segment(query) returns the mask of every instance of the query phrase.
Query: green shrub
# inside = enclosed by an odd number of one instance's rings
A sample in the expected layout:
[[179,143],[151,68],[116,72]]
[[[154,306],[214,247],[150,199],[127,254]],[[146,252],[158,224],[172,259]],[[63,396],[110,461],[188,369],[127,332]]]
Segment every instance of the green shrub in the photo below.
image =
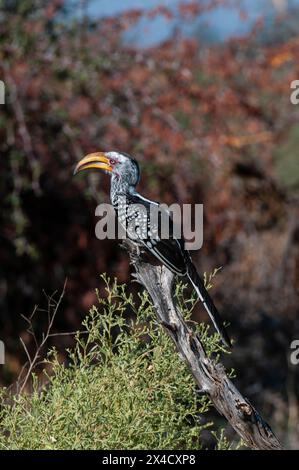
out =
[[[138,308],[131,295],[127,295],[124,285],[106,282],[107,296],[103,299],[98,296],[98,306],[94,306],[83,323],[85,331],[77,334],[75,348],[70,351],[68,364],[60,364],[56,350],[49,352],[45,365],[46,384],[33,375],[33,392],[9,396],[7,391],[2,391],[0,421],[0,449],[201,449],[200,435],[202,430],[213,425],[202,420],[210,405],[208,398],[198,395],[194,381],[166,333],[156,322],[147,293],[141,293]],[[199,325],[207,350],[217,352],[221,348],[217,335],[209,336],[206,327]],[[183,286],[178,289],[179,302],[184,306],[184,314],[189,317],[195,301],[182,302]],[[129,317],[136,316],[136,321],[126,319],[128,311]],[[223,442],[221,435],[218,444]],[[226,441],[225,448],[230,446]]]

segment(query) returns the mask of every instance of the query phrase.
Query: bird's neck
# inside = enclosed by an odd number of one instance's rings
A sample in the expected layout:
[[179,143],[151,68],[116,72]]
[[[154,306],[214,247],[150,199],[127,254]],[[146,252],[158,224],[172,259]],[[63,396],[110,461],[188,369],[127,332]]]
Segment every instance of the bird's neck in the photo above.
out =
[[119,196],[124,197],[131,194],[135,192],[135,186],[130,184],[127,179],[117,175],[113,175],[111,179],[110,196],[111,201],[114,206],[116,206]]

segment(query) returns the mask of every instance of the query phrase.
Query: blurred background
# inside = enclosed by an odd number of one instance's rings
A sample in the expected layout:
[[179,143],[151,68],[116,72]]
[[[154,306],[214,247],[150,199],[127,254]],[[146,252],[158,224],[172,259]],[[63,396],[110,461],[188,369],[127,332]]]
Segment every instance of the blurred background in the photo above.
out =
[[[46,293],[60,292],[67,278],[66,293],[54,326],[56,333],[78,330],[89,308],[96,300],[94,288],[103,289],[99,274],[106,272],[123,282],[130,283],[130,269],[127,256],[113,240],[98,241],[94,235],[96,203],[108,200],[109,180],[97,174],[73,178],[74,164],[87,153],[96,150],[120,150],[135,156],[141,164],[142,180],[139,189],[144,196],[167,203],[204,203],[204,245],[193,257],[201,273],[223,266],[215,280],[212,294],[218,307],[230,324],[229,330],[235,341],[234,353],[226,359],[226,366],[236,369],[236,383],[255,405],[288,447],[299,448],[299,366],[290,365],[290,342],[299,338],[299,223],[298,216],[299,176],[299,107],[290,103],[290,83],[299,78],[299,1],[277,0],[211,1],[123,0],[75,1],[1,0],[0,5],[0,78],[6,86],[6,104],[0,106],[0,189],[1,201],[0,224],[0,338],[6,345],[6,364],[0,368],[0,382],[8,386],[16,379],[26,358],[19,337],[32,347],[22,315],[29,316],[36,305],[46,309]],[[56,346],[64,358],[64,349],[73,345],[71,335],[50,338],[48,346]],[[40,310],[36,324],[42,333],[48,315]],[[208,321],[200,307],[196,313],[198,319]]]

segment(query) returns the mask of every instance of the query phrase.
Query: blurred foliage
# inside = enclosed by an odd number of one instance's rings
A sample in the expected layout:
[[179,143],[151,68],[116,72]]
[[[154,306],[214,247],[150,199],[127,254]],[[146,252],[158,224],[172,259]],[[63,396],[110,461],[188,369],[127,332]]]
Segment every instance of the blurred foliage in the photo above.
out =
[[285,185],[288,190],[295,189],[299,189],[299,160],[298,155],[299,129],[299,125],[295,123],[291,128],[286,138],[284,143],[281,143],[275,151],[274,156],[276,163],[277,171],[283,185]]

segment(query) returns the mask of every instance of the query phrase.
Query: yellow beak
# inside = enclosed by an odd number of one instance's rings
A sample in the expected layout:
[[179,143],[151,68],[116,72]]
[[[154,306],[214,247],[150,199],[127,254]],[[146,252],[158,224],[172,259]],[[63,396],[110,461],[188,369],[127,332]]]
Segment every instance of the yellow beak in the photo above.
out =
[[110,160],[106,157],[105,153],[100,152],[96,152],[87,155],[81,160],[79,162],[76,167],[74,171],[74,175],[82,171],[91,169],[100,170],[105,170],[109,172],[113,171],[109,161]]

